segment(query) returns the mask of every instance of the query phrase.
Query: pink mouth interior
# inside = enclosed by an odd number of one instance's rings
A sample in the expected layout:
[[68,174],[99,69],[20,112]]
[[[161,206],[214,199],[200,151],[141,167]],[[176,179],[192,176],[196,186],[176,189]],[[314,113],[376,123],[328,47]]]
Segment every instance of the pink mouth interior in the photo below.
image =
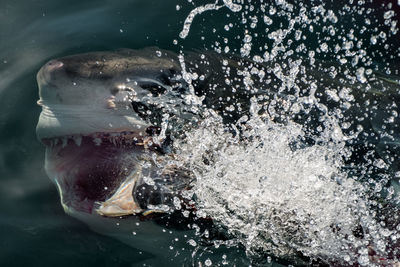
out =
[[61,190],[63,203],[74,210],[91,213],[94,207],[96,202],[104,201],[109,198],[135,169],[137,165],[137,155],[143,153],[143,147],[137,145],[137,142],[133,142],[131,137],[129,138],[122,134],[112,136],[108,135],[96,134],[98,135],[84,136],[80,140],[71,138],[67,139],[51,139],[41,140],[47,145],[47,170],[51,179],[55,179]]

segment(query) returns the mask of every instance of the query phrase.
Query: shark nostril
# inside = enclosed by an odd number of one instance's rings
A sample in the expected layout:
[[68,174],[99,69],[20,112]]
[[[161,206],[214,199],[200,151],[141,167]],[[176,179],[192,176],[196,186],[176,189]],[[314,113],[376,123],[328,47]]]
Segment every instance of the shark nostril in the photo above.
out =
[[61,61],[56,60],[52,60],[48,62],[46,67],[48,71],[52,71],[60,68],[64,65]]
[[55,79],[55,73],[60,71],[64,64],[62,61],[56,60],[52,60],[48,62],[40,69],[38,73],[37,78],[39,85],[39,86],[43,86],[47,84],[48,84]]

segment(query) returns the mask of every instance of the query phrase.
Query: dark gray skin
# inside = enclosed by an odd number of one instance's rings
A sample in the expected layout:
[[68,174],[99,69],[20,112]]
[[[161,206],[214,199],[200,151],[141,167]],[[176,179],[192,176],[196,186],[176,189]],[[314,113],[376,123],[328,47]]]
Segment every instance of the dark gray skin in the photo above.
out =
[[[227,131],[243,116],[250,116],[250,99],[254,97],[265,107],[259,113],[278,122],[284,122],[289,119],[301,123],[309,132],[309,138],[302,141],[307,145],[316,141],[312,137],[319,134],[314,129],[319,125],[324,127],[324,122],[318,120],[323,111],[336,109],[350,125],[344,132],[350,134],[357,132],[357,125],[361,125],[365,133],[348,143],[356,148],[349,162],[363,160],[365,151],[371,151],[385,160],[394,171],[398,169],[398,161],[391,159],[399,156],[400,125],[398,116],[389,121],[393,111],[399,112],[399,83],[393,78],[377,73],[371,74],[367,83],[359,83],[345,67],[334,65],[337,73],[334,79],[329,73],[333,65],[320,62],[306,69],[301,67],[295,81],[282,91],[282,80],[273,63],[259,63],[234,56],[223,56],[207,52],[186,52],[183,61],[173,52],[153,47],[140,50],[125,49],[107,52],[96,52],[65,57],[50,61],[42,67],[37,76],[40,98],[38,102],[43,108],[37,127],[38,138],[46,145],[46,171],[59,189],[62,204],[66,212],[88,223],[102,233],[109,227],[110,217],[132,215],[134,221],[139,218],[163,223],[176,229],[193,221],[210,228],[209,222],[198,222],[193,214],[190,218],[174,217],[173,199],[177,196],[185,209],[195,213],[195,205],[191,200],[180,197],[183,191],[189,189],[194,181],[188,169],[159,170],[150,160],[151,154],[156,153],[166,158],[173,156],[173,140],[184,136],[185,131],[192,129],[203,117],[206,110],[211,109],[219,114],[227,126]],[[167,251],[169,245],[149,221],[141,230],[140,248],[152,250],[152,244],[146,244],[145,239],[158,239]],[[345,86],[354,100],[349,99],[350,107],[343,104],[343,98],[338,100],[325,92],[332,90],[339,93]],[[156,139],[166,115],[170,126],[160,139]],[[156,184],[156,188],[146,185],[142,179],[144,175],[150,176]],[[149,205],[166,205],[170,210],[149,209]],[[308,100],[300,102],[301,112],[293,111],[299,99]],[[193,93],[202,98],[201,103],[193,103]],[[309,91],[315,87],[315,96],[309,97]],[[198,77],[190,77],[185,74],[196,72]],[[143,169],[143,163],[149,163],[151,167]],[[185,71],[179,61],[184,63]]]
[[[40,98],[38,102],[43,108],[37,127],[37,136],[46,146],[46,171],[59,190],[62,205],[68,214],[85,222],[95,231],[115,237],[137,248],[157,255],[164,265],[170,257],[170,246],[181,248],[186,247],[186,252],[179,250],[179,262],[184,258],[190,259],[191,251],[186,243],[189,234],[186,230],[190,218],[184,218],[180,215],[171,221],[169,212],[148,209],[147,204],[170,204],[171,197],[176,196],[190,184],[191,179],[184,170],[171,170],[179,176],[159,172],[149,158],[153,152],[168,155],[167,151],[169,137],[162,140],[157,144],[150,145],[149,141],[156,132],[162,114],[146,114],[149,109],[155,111],[161,109],[167,99],[162,99],[156,104],[149,104],[153,98],[158,101],[158,91],[170,90],[168,99],[187,90],[182,79],[178,77],[181,71],[176,54],[154,48],[140,50],[120,50],[113,52],[98,52],[66,57],[51,61],[42,67],[37,76]],[[185,110],[171,111],[173,107],[182,105],[178,103],[168,106],[172,121],[196,121],[197,115]],[[142,187],[142,174],[149,174],[159,183],[157,190]],[[114,217],[119,218],[130,214],[129,220],[118,220],[118,226]],[[153,167],[145,170],[140,166],[146,161]],[[164,228],[177,230],[173,236]],[[194,221],[201,226],[211,223]],[[161,57],[157,56],[156,50],[163,53]],[[124,181],[130,184],[123,188]],[[106,206],[101,204],[111,199]],[[119,189],[124,189],[121,193],[116,195]],[[173,112],[178,112],[180,116],[176,116]],[[157,251],[153,248],[157,243]]]
[[[188,53],[185,57],[185,65],[188,72],[195,69],[200,77],[192,81],[195,95],[204,97],[201,105],[195,105],[186,99],[191,96],[188,81],[184,79],[178,57],[175,53],[155,48],[149,48],[141,50],[124,49],[113,52],[97,52],[65,57],[51,61],[42,67],[37,76],[38,80],[40,100],[38,102],[43,108],[37,128],[38,138],[48,145],[48,160],[47,169],[50,177],[59,176],[59,168],[49,168],[65,162],[65,158],[58,158],[53,155],[56,150],[50,147],[60,148],[74,157],[81,152],[85,160],[85,167],[80,167],[80,173],[91,176],[98,171],[98,159],[89,161],[86,155],[91,150],[98,151],[98,157],[103,154],[104,145],[111,142],[109,138],[115,136],[122,145],[117,148],[113,146],[107,147],[108,154],[119,154],[118,162],[127,161],[122,155],[124,150],[129,150],[130,154],[143,155],[146,150],[168,153],[172,140],[181,136],[186,130],[194,127],[201,119],[203,110],[210,108],[222,115],[227,124],[233,123],[249,111],[250,97],[260,95],[269,96],[273,90],[255,90],[247,88],[241,89],[240,79],[234,80],[230,85],[226,85],[223,70],[229,68],[234,73],[241,64],[257,64],[245,61],[241,63],[236,60],[209,54]],[[64,174],[62,178],[56,179],[62,193],[67,208],[91,211],[95,202],[103,201],[111,196],[123,181],[136,167],[140,160],[135,158],[125,164],[112,162],[103,165],[123,165],[128,171],[110,168],[114,174],[101,175],[103,183],[91,178],[70,179],[71,174]],[[167,130],[164,139],[148,148],[143,148],[151,136],[159,132],[164,115],[168,115],[168,122],[173,130]],[[71,146],[72,141],[93,146],[85,152],[86,146]],[[175,184],[188,184],[188,180],[171,182],[173,190]],[[253,88],[261,88],[262,81],[255,81]],[[78,199],[84,199],[85,205],[79,204],[74,195],[79,195]],[[232,105],[239,106],[230,112],[225,108]],[[108,182],[103,176],[114,176]],[[97,139],[103,145],[94,145]],[[237,89],[232,93],[232,87]]]

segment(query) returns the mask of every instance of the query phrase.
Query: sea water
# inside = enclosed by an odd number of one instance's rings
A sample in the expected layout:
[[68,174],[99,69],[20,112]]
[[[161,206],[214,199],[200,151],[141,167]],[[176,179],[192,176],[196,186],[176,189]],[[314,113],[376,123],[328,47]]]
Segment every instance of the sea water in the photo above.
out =
[[[192,239],[187,241],[193,247],[192,264],[198,266],[230,265],[245,266],[251,264],[273,265],[275,260],[289,264],[303,264],[304,257],[343,264],[381,265],[385,262],[370,256],[372,250],[385,259],[391,252],[387,240],[399,238],[398,230],[387,227],[379,215],[381,199],[396,204],[398,171],[390,147],[378,148],[380,153],[368,155],[360,161],[349,159],[354,146],[348,145],[362,135],[362,128],[353,129],[343,114],[319,104],[315,92],[323,89],[310,86],[306,92],[297,90],[295,85],[301,77],[301,70],[321,61],[341,63],[354,71],[348,74],[358,83],[366,85],[372,70],[380,72],[389,82],[398,83],[399,42],[399,4],[395,1],[312,1],[293,3],[284,0],[264,1],[148,1],[77,1],[65,3],[60,1],[17,2],[4,0],[0,9],[0,64],[1,188],[1,244],[0,262],[5,266],[33,265],[38,266],[99,266],[141,266],[151,255],[90,231],[86,226],[63,213],[56,191],[43,171],[44,148],[36,141],[34,130],[40,109],[35,104],[37,97],[35,74],[40,66],[51,58],[81,52],[112,49],[121,47],[136,48],[155,45],[181,52],[181,58],[185,57],[185,50],[206,49],[222,54],[236,54],[260,63],[274,65],[273,72],[283,84],[279,92],[295,100],[289,112],[299,113],[311,104],[321,111],[321,120],[325,122],[312,144],[303,140],[311,131],[295,121],[277,122],[272,108],[269,113],[261,102],[253,99],[250,116],[243,118],[236,132],[227,131],[220,118],[211,110],[199,126],[173,145],[181,157],[170,163],[192,168],[197,181],[191,193],[198,199],[199,216],[211,217],[230,237],[229,241],[216,243],[206,251]],[[350,90],[327,91],[331,98],[345,105],[354,104]],[[397,141],[398,114],[393,113],[384,124],[393,143]],[[264,76],[261,69],[244,69],[241,74],[244,86],[251,86],[252,78]],[[223,254],[217,259],[206,255],[221,246],[234,247],[234,252]],[[196,77],[195,73],[186,73],[185,78],[189,84]],[[365,230],[363,239],[356,230],[361,226]],[[336,77],[337,67],[330,70],[332,77]],[[170,252],[171,259],[177,253],[173,247]],[[196,105],[198,100],[194,94],[191,102]],[[371,109],[380,105],[371,102]]]
[[[278,92],[293,100],[285,109],[284,100],[259,104],[259,98],[253,97],[249,116],[244,116],[237,124],[233,133],[222,122],[222,118],[211,111],[197,129],[187,133],[186,138],[175,143],[179,158],[171,163],[192,169],[197,180],[192,190],[199,206],[198,216],[210,217],[227,232],[229,236],[243,246],[248,257],[256,263],[268,264],[268,254],[301,264],[295,259],[300,255],[334,265],[380,266],[397,262],[398,223],[389,222],[388,218],[397,214],[399,200],[397,187],[398,171],[396,153],[379,152],[366,161],[353,160],[354,155],[360,155],[354,148],[362,141],[371,150],[360,156],[366,158],[382,145],[389,151],[399,150],[398,127],[398,112],[378,104],[380,97],[364,98],[377,88],[370,76],[373,72],[383,72],[394,86],[393,92],[388,86],[381,92],[397,95],[400,89],[398,62],[400,58],[400,46],[392,42],[399,36],[394,3],[380,4],[373,1],[346,2],[339,8],[333,2],[293,3],[283,0],[272,1],[221,1],[197,6],[188,14],[179,36],[183,40],[190,37],[192,25],[208,12],[226,9],[226,25],[217,25],[211,30],[215,36],[199,36],[205,46],[221,55],[235,53],[264,65],[265,69],[243,65],[236,70],[238,77],[242,76],[243,88],[257,92],[252,79],[264,79],[266,68],[281,82]],[[306,112],[311,119],[310,106],[318,111],[315,125],[306,126],[295,122],[295,114]],[[307,75],[302,70],[319,64],[322,59],[325,63],[320,72],[329,72],[326,77]],[[276,117],[269,109],[284,109],[293,116],[285,116],[285,122],[277,122]],[[370,105],[369,100],[374,102],[357,117],[345,112],[355,106]],[[379,137],[362,126],[362,120],[370,120]],[[342,83],[332,88],[329,83],[317,83],[326,79],[339,79]],[[325,93],[332,102],[338,102],[343,108],[320,101]],[[229,86],[233,81],[228,70],[221,70]],[[189,84],[196,76],[196,72],[188,73],[184,73]],[[383,215],[386,205],[392,205],[393,209],[387,215]],[[302,141],[306,135],[313,140],[312,144]],[[384,27],[371,28],[371,20]],[[334,61],[349,68],[343,72]],[[352,87],[345,79],[360,85]],[[302,79],[308,86],[299,88]],[[398,102],[393,101],[392,106],[397,108]],[[392,113],[387,117],[380,113]],[[382,50],[377,45],[379,39],[381,44]],[[236,31],[233,37],[229,31]],[[239,105],[230,109],[240,109]],[[362,238],[358,229],[362,229]]]

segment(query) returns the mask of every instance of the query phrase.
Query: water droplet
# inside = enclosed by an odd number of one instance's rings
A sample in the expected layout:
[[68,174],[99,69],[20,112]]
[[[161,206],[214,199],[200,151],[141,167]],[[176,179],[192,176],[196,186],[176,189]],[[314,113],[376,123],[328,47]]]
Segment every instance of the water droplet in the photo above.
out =
[[386,11],[384,14],[384,19],[388,19],[392,18],[395,14],[393,10],[388,10],[390,11]]
[[371,36],[370,40],[371,44],[375,45],[377,43],[377,39],[376,36]]
[[189,241],[188,239],[188,244],[194,247],[198,245],[197,244],[195,240],[191,239]]

